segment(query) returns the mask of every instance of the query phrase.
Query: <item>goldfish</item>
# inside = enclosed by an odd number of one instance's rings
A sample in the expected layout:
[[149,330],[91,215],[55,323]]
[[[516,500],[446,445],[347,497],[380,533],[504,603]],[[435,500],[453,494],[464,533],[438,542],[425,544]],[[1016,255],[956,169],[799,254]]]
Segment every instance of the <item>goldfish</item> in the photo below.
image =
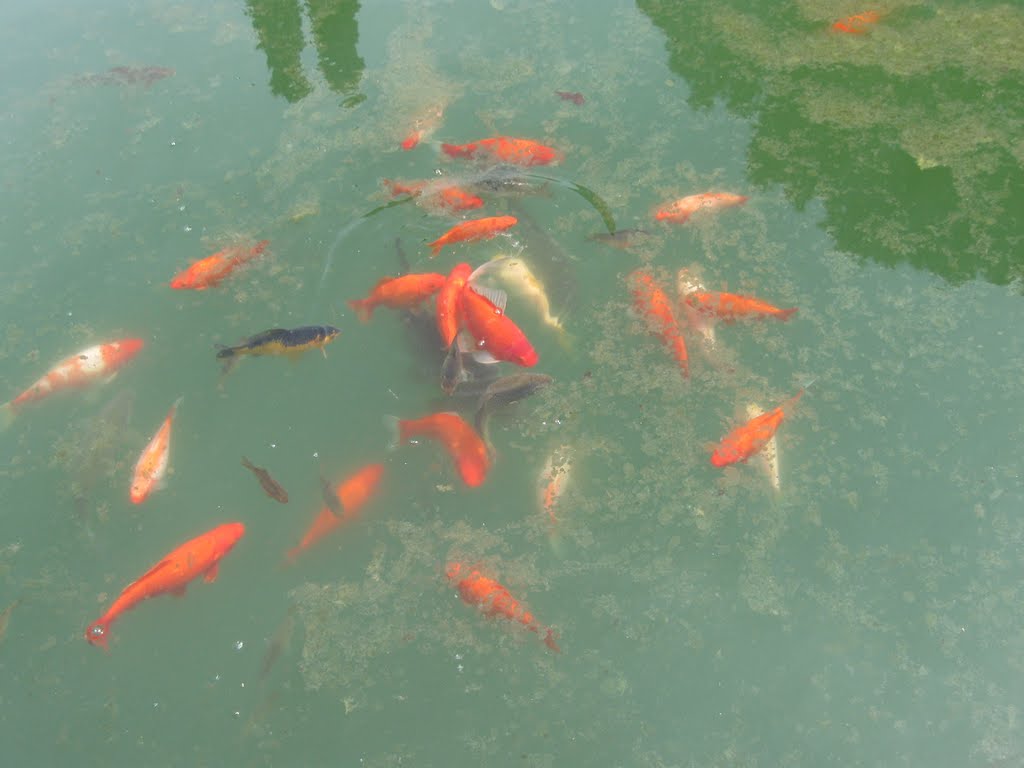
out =
[[440,290],[446,279],[445,275],[437,273],[416,273],[395,277],[384,277],[379,280],[367,298],[348,302],[349,307],[355,311],[361,322],[369,322],[376,306],[385,306],[397,309],[417,306]]
[[414,148],[423,140],[433,132],[442,119],[444,111],[444,106],[431,106],[418,117],[413,120],[412,128],[400,144],[402,150],[408,151]]
[[222,372],[227,373],[242,356],[250,356],[283,355],[295,360],[304,353],[318,347],[326,359],[325,346],[334,340],[340,333],[339,329],[329,325],[321,326],[305,326],[293,329],[276,328],[263,331],[248,338],[236,346],[216,345],[218,349],[216,357],[225,361]]
[[461,295],[461,317],[465,328],[474,339],[478,358],[483,358],[493,361],[506,361],[525,367],[532,367],[538,362],[539,356],[525,335],[513,321],[505,315],[506,294],[502,291],[474,287],[467,283]]
[[530,396],[551,384],[553,380],[551,376],[527,372],[519,372],[498,378],[487,385],[478,402],[474,421],[474,425],[479,434],[486,437],[487,431],[486,427],[488,418],[495,407],[511,404]]
[[572,467],[572,451],[569,445],[561,445],[549,455],[538,477],[538,499],[540,508],[546,515],[551,526],[555,526],[557,522],[556,508],[567,487]]
[[800,391],[771,411],[755,417],[730,432],[713,449],[710,461],[715,467],[722,467],[739,462],[746,462],[748,458],[762,450],[774,436],[785,417],[804,393],[802,388]]
[[135,338],[128,338],[90,347],[59,362],[27,389],[3,406],[4,418],[3,426],[6,427],[23,406],[41,400],[55,392],[85,387],[100,380],[112,378],[120,368],[135,356],[144,347],[144,340]]
[[555,94],[564,101],[570,101],[579,106],[585,103],[585,99],[582,93],[578,92],[555,91]]
[[462,145],[442,144],[441,148],[444,153],[454,158],[488,159],[521,166],[546,165],[563,161],[563,156],[561,152],[531,140],[499,136]]
[[659,335],[665,345],[669,347],[684,378],[689,378],[689,360],[687,347],[679,324],[672,309],[672,305],[664,292],[647,273],[636,271],[630,275],[635,307],[647,320],[652,331]]
[[772,317],[786,322],[799,308],[781,309],[755,298],[731,293],[695,291],[685,297],[685,301],[702,313],[711,315],[730,323],[737,319],[751,317],[761,318]]
[[451,214],[482,207],[485,203],[480,197],[458,186],[448,184],[440,185],[424,181],[401,182],[384,179],[383,184],[389,188],[393,197],[399,197],[405,195],[419,198],[421,205],[430,210],[438,212]]
[[169,284],[172,289],[204,290],[218,285],[236,269],[263,253],[269,243],[268,239],[264,240],[251,247],[231,246],[195,262],[185,270],[176,275]]
[[111,625],[125,612],[130,610],[143,601],[167,593],[183,597],[189,582],[202,575],[205,582],[212,582],[217,578],[220,560],[235,546],[245,533],[245,526],[240,522],[231,522],[219,526],[181,545],[168,554],[139,578],[126,587],[102,617],[90,624],[85,631],[85,639],[92,644],[108,649]]
[[338,484],[332,492],[328,483],[325,492],[324,505],[296,547],[289,550],[286,554],[286,562],[291,563],[300,554],[345,522],[351,521],[375,493],[378,487],[384,471],[384,464],[374,463],[365,466]]
[[515,225],[518,220],[513,216],[497,216],[470,220],[457,224],[451,228],[439,238],[429,244],[432,252],[432,257],[436,257],[445,245],[450,245],[455,243],[488,239],[492,238],[501,232]]
[[710,192],[691,195],[664,205],[655,212],[654,219],[670,221],[677,223],[684,223],[695,213],[702,210],[717,210],[721,208],[740,205],[746,202],[749,198],[745,196],[728,193],[720,193]]
[[448,348],[452,345],[458,332],[458,319],[461,295],[466,284],[473,271],[470,265],[466,263],[460,263],[453,268],[447,277],[437,296],[436,309],[437,325],[443,347]]
[[163,487],[168,466],[172,423],[177,409],[183,398],[179,397],[171,407],[165,419],[156,433],[143,450],[135,466],[130,491],[130,499],[133,504],[142,504],[152,492]]
[[488,263],[483,265],[476,270],[469,282],[475,281],[485,274],[494,274],[507,285],[514,288],[518,293],[533,303],[545,325],[564,333],[565,329],[560,319],[551,313],[551,303],[545,287],[522,258],[498,255]]
[[459,562],[449,562],[446,567],[447,578],[456,586],[460,597],[465,603],[478,606],[486,616],[503,616],[524,626],[530,631],[538,633],[544,632],[544,643],[552,650],[560,653],[560,649],[555,641],[552,629],[544,627],[538,623],[533,615],[519,601],[512,597],[507,588],[495,580],[482,574],[478,569],[470,568]]
[[712,350],[716,349],[717,339],[714,321],[706,316],[701,317],[687,299],[692,295],[699,292],[706,292],[706,287],[691,269],[684,267],[677,270],[677,293],[681,303],[680,306],[687,315],[686,319],[689,326],[700,333],[708,349]]
[[392,441],[393,446],[404,444],[417,437],[433,439],[442,443],[450,455],[463,482],[470,487],[480,486],[485,480],[490,466],[490,460],[486,446],[481,438],[469,423],[456,413],[444,412],[432,414],[418,419],[401,420],[394,417],[386,417],[385,422],[393,432]]
[[281,503],[287,503],[289,498],[287,492],[269,473],[265,468],[261,468],[254,465],[243,455],[241,463],[243,467],[250,470],[256,477],[262,488],[267,495]]
[[870,27],[882,19],[884,14],[877,11],[870,10],[862,13],[852,15],[836,21],[831,26],[832,31],[842,33],[860,35],[866,33]]

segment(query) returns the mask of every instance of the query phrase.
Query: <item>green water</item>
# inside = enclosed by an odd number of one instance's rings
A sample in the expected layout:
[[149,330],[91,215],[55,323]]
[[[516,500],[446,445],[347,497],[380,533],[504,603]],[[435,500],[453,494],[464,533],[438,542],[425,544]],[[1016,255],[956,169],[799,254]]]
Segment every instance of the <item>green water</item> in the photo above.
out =
[[[828,34],[831,21],[864,9],[841,2],[380,2],[186,2],[90,6],[56,1],[9,9],[0,31],[2,114],[0,401],[13,397],[59,360],[94,343],[138,334],[148,345],[112,382],[26,409],[0,439],[0,611],[20,597],[0,644],[0,735],[5,765],[1011,766],[1024,764],[1024,525],[1022,521],[1024,188],[1024,10],[1000,2],[890,2],[884,19],[863,37]],[[383,415],[412,417],[452,407],[438,387],[436,359],[387,308],[362,326],[344,304],[399,268],[396,238],[417,271],[445,270],[519,248],[545,283],[569,336],[561,338],[513,293],[508,312],[529,335],[554,386],[491,421],[496,463],[482,488],[462,487],[446,455],[432,443],[387,452]],[[409,202],[389,208],[380,181],[466,174],[467,164],[442,158],[437,146],[504,134],[535,139],[566,153],[534,195],[486,198],[485,215],[518,215],[512,237],[457,247],[430,261],[427,244],[455,222]],[[695,266],[705,284],[800,308],[792,321],[718,326],[714,349],[692,336],[690,383],[630,310],[627,274],[646,265],[673,294],[678,269]],[[222,562],[218,581],[145,603],[116,622],[110,654],[87,644],[82,632],[129,583],[176,545],[230,519],[246,523],[247,536]],[[770,407],[814,381],[778,435],[782,488],[775,492],[755,463],[717,470],[706,447],[729,431],[748,402]],[[382,491],[357,520],[284,571],[279,564],[320,508],[319,472],[339,479],[371,461],[387,462]],[[563,653],[554,655],[532,634],[462,603],[443,575],[446,560],[480,563],[556,631]],[[343,330],[325,357],[245,360],[221,385],[214,348],[268,328],[331,323]],[[170,291],[175,272],[240,238],[270,240],[269,256],[210,292]],[[134,460],[179,395],[168,486],[135,508],[126,497]],[[750,196],[746,205],[671,227],[651,220],[656,205],[711,188]],[[554,538],[536,502],[535,482],[547,455],[568,444],[575,460]],[[587,238],[605,230],[602,212],[649,235],[626,251]],[[239,461],[243,454],[271,471],[291,495],[286,507],[268,499]],[[416,118],[439,104],[445,113],[432,135],[410,153],[397,148]],[[175,74],[149,83],[108,76],[113,67],[171,67]],[[291,634],[275,665],[260,677],[267,646]],[[558,99],[555,90],[582,92],[583,105]]]

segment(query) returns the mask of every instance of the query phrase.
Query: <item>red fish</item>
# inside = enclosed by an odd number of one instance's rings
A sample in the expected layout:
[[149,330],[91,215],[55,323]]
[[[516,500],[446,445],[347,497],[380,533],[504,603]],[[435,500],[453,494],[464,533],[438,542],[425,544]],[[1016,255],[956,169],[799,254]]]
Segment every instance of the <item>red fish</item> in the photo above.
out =
[[429,183],[425,181],[413,181],[405,182],[383,179],[382,183],[389,190],[392,197],[411,196],[420,198],[419,204],[433,212],[453,214],[482,207],[485,203],[481,198],[455,185],[438,186],[434,183]]
[[163,487],[164,480],[169,463],[169,453],[172,422],[177,408],[183,398],[178,398],[171,408],[161,426],[142,452],[135,466],[130,492],[130,501],[134,504],[141,504],[153,490]]
[[350,300],[347,304],[356,312],[361,322],[369,322],[376,306],[384,306],[399,309],[415,307],[440,290],[446,279],[445,275],[437,273],[421,273],[417,274],[409,274],[398,277],[383,277],[376,285],[367,298],[359,300]]
[[857,14],[838,20],[831,25],[831,30],[835,32],[858,35],[864,34],[875,24],[882,19],[884,14],[877,11],[870,10],[865,12]]
[[386,178],[382,180],[382,184],[389,190],[392,197],[411,196],[417,196],[421,194],[428,182],[424,181],[411,181],[405,182],[392,180]]
[[521,166],[546,165],[562,161],[563,157],[562,152],[530,140],[501,136],[485,139],[463,145],[441,144],[441,150],[451,157],[490,159]]
[[664,205],[655,212],[655,219],[669,221],[677,223],[684,223],[695,213],[701,210],[715,210],[726,207],[741,205],[747,201],[749,197],[730,193],[720,193],[710,192],[691,195]]
[[525,367],[532,367],[538,362],[539,356],[524,333],[505,313],[506,294],[502,291],[477,288],[467,282],[460,299],[460,323],[476,341],[475,349],[487,353],[497,361],[506,361]]
[[443,117],[444,106],[431,106],[413,121],[413,127],[401,143],[401,148],[406,151],[413,149],[425,138],[433,132]]
[[466,263],[460,263],[453,268],[439,292],[436,301],[437,325],[443,346],[447,348],[451,346],[457,336],[460,298],[468,279],[472,273],[472,267]]
[[679,324],[672,309],[672,305],[666,294],[657,284],[649,274],[636,270],[630,276],[635,307],[647,320],[652,331],[659,336],[672,353],[684,378],[689,378],[688,350]]
[[555,91],[555,94],[565,101],[571,101],[578,106],[583,104],[585,101],[583,94],[578,92]]
[[512,597],[507,588],[495,580],[484,575],[478,570],[458,562],[447,563],[446,574],[449,580],[454,583],[462,600],[468,604],[478,606],[486,616],[502,616],[521,624],[531,631],[540,634],[543,629],[545,644],[554,652],[561,652],[554,638],[553,629],[541,626],[532,615],[519,601]]
[[685,296],[686,302],[701,312],[729,322],[748,317],[763,318],[771,317],[785,321],[798,311],[796,307],[785,309],[778,308],[753,297],[721,292],[691,292]]
[[417,436],[436,440],[444,445],[455,464],[460,477],[467,486],[476,487],[484,482],[490,465],[490,461],[485,443],[471,425],[456,413],[444,412],[430,415],[419,419],[401,420],[391,417],[387,417],[387,422],[396,434],[395,445],[405,444]]
[[218,573],[219,562],[245,534],[245,526],[239,522],[232,522],[217,527],[183,544],[168,554],[138,579],[126,587],[102,617],[86,627],[85,638],[92,644],[108,649],[110,627],[121,614],[133,608],[139,603],[150,598],[169,593],[179,596],[184,595],[188,583],[202,574],[206,582],[214,582]]
[[517,224],[518,220],[513,216],[499,216],[497,217],[488,217],[466,221],[454,226],[438,239],[429,244],[432,251],[432,257],[437,256],[445,245],[468,241],[475,241],[492,238],[501,232]]
[[22,406],[41,400],[54,392],[70,389],[80,388],[115,375],[118,369],[134,357],[144,347],[144,340],[136,338],[128,338],[90,347],[59,362],[41,378],[12,400],[3,406],[8,422]]
[[340,483],[334,492],[340,505],[326,504],[322,507],[314,521],[297,546],[286,552],[286,560],[289,564],[301,553],[345,522],[354,519],[360,510],[373,495],[379,485],[384,469],[383,464],[377,463],[367,465]]
[[238,268],[261,254],[270,242],[264,239],[251,248],[236,246],[229,247],[196,262],[173,278],[169,284],[172,289],[204,290],[216,286]]
[[722,467],[739,462],[744,462],[751,456],[759,452],[772,438],[785,417],[804,393],[802,388],[798,393],[771,411],[761,414],[731,431],[713,450],[710,461],[715,467]]

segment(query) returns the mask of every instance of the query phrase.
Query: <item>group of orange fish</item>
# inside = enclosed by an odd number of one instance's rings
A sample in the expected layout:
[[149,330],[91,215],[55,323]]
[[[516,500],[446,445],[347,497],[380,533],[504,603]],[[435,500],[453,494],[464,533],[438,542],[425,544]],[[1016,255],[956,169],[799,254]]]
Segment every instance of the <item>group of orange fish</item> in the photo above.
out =
[[[432,297],[439,340],[446,350],[468,354],[483,362],[504,362],[530,369],[540,358],[525,334],[505,313],[505,292],[482,286],[475,279],[481,270],[461,261],[446,274],[431,272],[382,278],[366,297],[348,302],[360,321],[369,322],[377,306],[419,312]],[[797,308],[781,309],[751,296],[691,289],[679,300],[672,300],[648,270],[632,271],[629,280],[635,308],[667,348],[685,380],[691,375],[686,335],[706,323],[751,318],[787,320]],[[188,583],[201,576],[208,582],[216,578],[220,561],[246,533],[243,523],[229,521],[177,547],[122,591],[105,613],[86,628],[85,637],[90,643],[107,648],[112,622],[144,600],[163,594],[183,594]],[[77,389],[110,378],[144,348],[143,339],[127,338],[91,347],[62,361],[1,409],[6,424],[25,407],[61,390]],[[421,437],[439,442],[450,456],[462,481],[471,488],[483,484],[493,461],[486,442],[477,429],[456,413],[442,412],[415,419],[390,419],[397,446]],[[286,563],[356,516],[378,489],[386,466],[376,461],[361,468],[332,488],[324,488],[324,504],[297,545],[286,553]],[[445,571],[462,599],[487,615],[505,617],[541,635],[548,648],[559,651],[551,629],[542,625],[503,585],[473,565],[451,561]],[[565,159],[560,151],[528,139],[499,136],[459,145],[444,143],[438,149],[449,158],[526,167],[550,165]],[[710,460],[716,468],[745,461],[765,448],[803,390],[781,405],[731,430],[713,449]],[[215,288],[240,268],[265,253],[268,243],[265,239],[252,246],[232,246],[196,262],[170,280],[172,289],[200,291]],[[171,432],[179,398],[140,455],[130,483],[129,501],[139,505],[166,481]],[[422,197],[425,206],[445,215],[460,215],[484,206],[482,198],[455,185],[383,180],[392,195]],[[654,220],[683,225],[696,214],[744,204],[747,196],[711,191],[686,196],[655,209]],[[460,221],[429,244],[432,259],[446,247],[492,238],[517,225],[517,218],[505,215]],[[546,481],[540,492],[547,512],[564,489],[565,461],[546,467]],[[833,31],[860,35],[883,17],[873,10],[835,22]],[[401,144],[403,150],[413,150],[438,125],[441,109],[418,122]],[[583,105],[582,94],[558,92],[559,97]]]

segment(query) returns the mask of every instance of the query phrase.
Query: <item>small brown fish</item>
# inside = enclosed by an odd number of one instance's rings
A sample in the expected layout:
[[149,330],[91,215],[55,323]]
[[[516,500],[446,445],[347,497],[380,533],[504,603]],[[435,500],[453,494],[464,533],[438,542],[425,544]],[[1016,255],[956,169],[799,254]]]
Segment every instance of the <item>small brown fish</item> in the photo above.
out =
[[478,432],[486,438],[488,417],[494,408],[513,403],[528,397],[552,383],[553,379],[549,375],[525,372],[506,375],[491,382],[484,391],[478,402],[474,423]]
[[288,651],[294,630],[294,617],[296,606],[292,603],[284,620],[275,632],[269,643],[261,665],[260,680],[265,679],[279,657]]
[[579,92],[555,91],[555,94],[565,101],[571,101],[578,106],[582,105],[585,101],[583,94]]
[[281,503],[288,503],[288,492],[277,482],[272,478],[267,470],[253,465],[244,455],[242,458],[242,465],[254,473],[258,480],[262,488],[267,495]]
[[18,598],[7,607],[0,615],[0,641],[2,641],[6,633],[11,614],[21,604],[22,599]]

